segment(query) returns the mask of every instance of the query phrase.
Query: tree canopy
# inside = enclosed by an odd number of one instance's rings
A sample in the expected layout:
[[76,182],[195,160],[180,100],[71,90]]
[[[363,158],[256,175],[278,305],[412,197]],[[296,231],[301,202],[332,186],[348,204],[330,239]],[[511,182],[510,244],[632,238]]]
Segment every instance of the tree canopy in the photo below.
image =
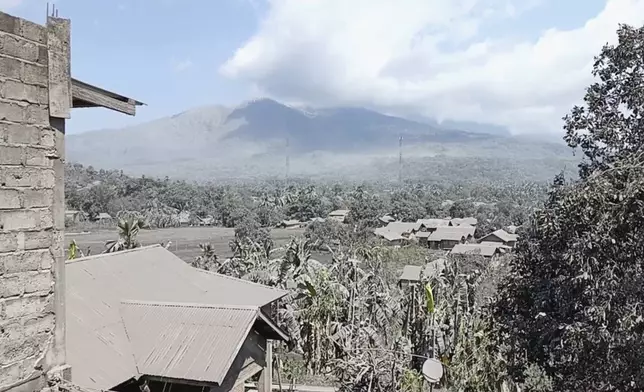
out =
[[644,294],[644,119],[644,30],[621,25],[618,32],[618,45],[606,45],[595,61],[593,73],[598,80],[590,86],[584,98],[586,107],[575,107],[565,119],[566,139],[571,147],[581,149],[585,157],[580,167],[580,181],[568,182],[561,176],[556,177],[544,207],[536,213],[518,245],[516,257],[511,263],[511,272],[502,288],[493,312],[501,341],[507,342],[508,371],[517,379],[522,379],[530,366],[537,366],[549,376],[556,391],[639,391],[644,388]]

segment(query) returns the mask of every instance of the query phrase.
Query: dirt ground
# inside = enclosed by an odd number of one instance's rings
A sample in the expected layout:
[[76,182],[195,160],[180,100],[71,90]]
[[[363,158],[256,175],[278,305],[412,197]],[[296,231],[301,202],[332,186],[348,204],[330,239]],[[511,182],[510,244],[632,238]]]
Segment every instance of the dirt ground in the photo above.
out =
[[[184,261],[191,261],[200,254],[199,244],[210,243],[214,248],[219,257],[231,257],[229,242],[234,237],[234,229],[218,227],[182,227],[180,228],[173,228],[139,231],[138,240],[143,246],[171,242],[169,249]],[[92,254],[101,253],[105,248],[105,242],[117,238],[117,233],[115,229],[101,229],[93,230],[88,233],[79,233],[72,229],[68,229],[65,236],[66,245],[75,240],[80,249],[85,253],[90,249]],[[271,233],[276,247],[286,244],[293,237],[302,236],[304,229],[272,229]]]

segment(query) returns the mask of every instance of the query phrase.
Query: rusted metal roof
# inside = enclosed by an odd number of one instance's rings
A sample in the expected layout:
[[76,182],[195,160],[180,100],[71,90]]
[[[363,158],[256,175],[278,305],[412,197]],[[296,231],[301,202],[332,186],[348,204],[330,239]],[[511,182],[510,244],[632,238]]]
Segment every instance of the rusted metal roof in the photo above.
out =
[[122,302],[121,313],[136,365],[140,374],[176,379],[190,380],[200,382],[221,384],[247,336],[257,319],[259,312],[259,307],[139,302]]
[[138,375],[130,344],[127,338],[120,313],[121,301],[126,300],[161,302],[216,304],[262,307],[284,296],[287,292],[242,280],[193,268],[161,246],[157,245],[133,250],[93,256],[67,261],[66,266],[66,280],[67,360],[74,370],[74,382],[81,386],[99,389],[109,389],[129,379]]

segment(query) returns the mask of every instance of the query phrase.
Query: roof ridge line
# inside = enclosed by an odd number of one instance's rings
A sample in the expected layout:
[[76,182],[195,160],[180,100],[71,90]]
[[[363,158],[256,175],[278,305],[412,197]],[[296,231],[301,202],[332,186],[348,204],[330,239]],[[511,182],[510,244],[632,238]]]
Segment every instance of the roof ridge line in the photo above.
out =
[[259,311],[261,307],[253,305],[237,305],[223,304],[201,303],[180,302],[164,301],[155,301],[133,300],[121,300],[120,302],[121,304],[144,305],[154,306],[171,307],[185,307],[204,308],[223,309],[254,310]]
[[270,286],[240,278],[238,278],[223,274],[194,267],[187,263],[185,264],[189,267],[195,269],[200,272],[221,277],[232,280],[262,287],[262,288],[266,288],[270,289],[274,291],[279,291],[285,293],[282,297],[287,295],[289,291],[272,286]]
[[163,247],[159,244],[153,244],[155,245],[142,246],[137,248],[129,249],[121,251],[108,253],[103,253],[87,256],[82,257],[74,259],[66,260],[64,264],[69,264],[91,260],[96,259],[103,257],[107,257],[115,255],[119,255],[127,253],[130,253],[157,247]]

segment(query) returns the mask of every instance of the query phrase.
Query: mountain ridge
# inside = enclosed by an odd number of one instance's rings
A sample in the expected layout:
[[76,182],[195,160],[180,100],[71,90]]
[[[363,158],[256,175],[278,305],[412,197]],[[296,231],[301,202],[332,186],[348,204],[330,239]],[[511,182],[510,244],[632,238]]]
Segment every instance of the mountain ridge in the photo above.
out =
[[[402,137],[405,158],[412,161],[425,159],[461,162],[465,159],[491,159],[505,168],[527,160],[548,160],[561,161],[563,168],[571,159],[561,157],[569,155],[569,150],[561,144],[542,141],[526,140],[499,132],[485,133],[478,129],[474,132],[452,128],[456,122],[447,122],[449,129],[430,121],[422,122],[385,114],[366,108],[352,107],[321,108],[317,109],[288,106],[273,100],[264,98],[245,102],[233,108],[220,105],[203,106],[130,127],[112,130],[98,130],[67,136],[68,160],[107,169],[120,169],[134,174],[165,175],[202,180],[232,176],[244,177],[250,175],[257,177],[284,174],[287,153],[291,160],[291,174],[313,176],[343,171],[342,175],[354,175],[360,177],[378,177],[382,169],[375,169],[374,162],[389,162],[396,167],[399,138]],[[528,177],[547,178],[539,167],[526,167]]]

